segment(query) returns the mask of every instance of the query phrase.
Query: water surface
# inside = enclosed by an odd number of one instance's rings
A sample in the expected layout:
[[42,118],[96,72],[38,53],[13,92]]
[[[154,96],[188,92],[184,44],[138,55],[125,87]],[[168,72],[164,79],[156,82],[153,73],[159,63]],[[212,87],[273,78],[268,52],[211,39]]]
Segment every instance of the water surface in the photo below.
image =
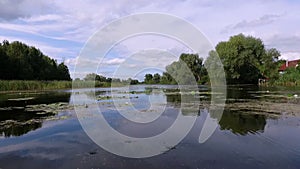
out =
[[[200,168],[229,168],[283,168],[300,169],[300,119],[299,98],[293,96],[300,95],[300,90],[296,88],[262,88],[251,86],[228,86],[227,104],[222,117],[219,121],[217,129],[207,141],[201,144],[197,141],[204,122],[207,117],[214,118],[208,105],[211,97],[210,89],[205,86],[199,86],[199,99],[202,103],[195,109],[190,107],[189,103],[181,104],[182,100],[181,95],[176,86],[155,86],[132,86],[129,91],[123,88],[114,88],[112,92],[117,93],[117,99],[125,108],[130,105],[143,112],[151,113],[149,109],[151,105],[150,100],[155,99],[166,103],[165,110],[161,116],[152,122],[145,124],[131,122],[118,113],[111,98],[111,88],[98,88],[94,94],[91,89],[77,89],[77,91],[65,90],[46,92],[9,93],[0,95],[0,168],[115,168]],[[129,136],[143,138],[157,135],[170,127],[179,113],[185,116],[192,116],[197,117],[196,122],[189,134],[177,145],[157,156],[141,159],[134,159],[122,157],[107,152],[95,144],[85,133],[81,127],[73,108],[67,104],[72,104],[72,98],[79,93],[83,93],[88,97],[95,100],[96,105],[100,107],[105,118],[112,127],[119,132]],[[130,103],[121,102],[128,93],[130,97]],[[194,92],[187,94],[187,97],[193,97]]]

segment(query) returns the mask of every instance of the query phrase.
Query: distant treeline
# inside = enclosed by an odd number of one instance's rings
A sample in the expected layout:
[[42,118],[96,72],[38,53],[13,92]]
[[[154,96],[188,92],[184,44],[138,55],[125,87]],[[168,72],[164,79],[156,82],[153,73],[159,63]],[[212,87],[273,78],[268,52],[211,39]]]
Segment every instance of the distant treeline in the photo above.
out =
[[[89,73],[91,74],[87,74],[83,79],[85,81],[94,81],[98,83],[100,82],[100,83],[104,84],[106,83],[105,87],[106,86],[110,86],[111,83],[118,84],[116,83],[129,84],[135,85],[133,84],[139,84],[140,82],[138,80],[130,78],[126,79],[127,80],[122,79],[122,80],[119,78],[113,78],[107,77],[100,75],[99,75],[95,73]],[[80,81],[80,79],[78,78],[76,78],[75,81]]]
[[67,80],[67,81],[71,80],[70,74],[67,66],[63,63],[58,64],[56,60],[52,59],[45,55],[38,49],[36,48],[17,41],[10,43],[5,39],[0,45],[0,79],[3,80],[47,80],[45,81],[52,80]]

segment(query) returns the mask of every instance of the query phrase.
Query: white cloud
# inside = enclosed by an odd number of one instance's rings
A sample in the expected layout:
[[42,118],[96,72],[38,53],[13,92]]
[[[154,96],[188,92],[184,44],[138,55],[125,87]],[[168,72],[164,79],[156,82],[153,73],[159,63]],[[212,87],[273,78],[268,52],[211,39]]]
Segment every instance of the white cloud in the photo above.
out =
[[115,58],[113,59],[112,59],[104,61],[104,64],[113,65],[117,65],[122,63],[126,60],[123,58]]
[[266,44],[271,47],[273,47],[281,49],[281,52],[286,52],[284,53],[291,52],[300,52],[300,36],[295,35],[291,34],[290,35],[284,34],[276,34],[266,39]]
[[176,56],[179,56],[181,53],[186,52],[191,52],[193,51],[183,44],[175,39],[170,38],[163,35],[153,34],[144,34],[146,35],[142,35],[134,36],[124,40],[115,46],[114,47],[110,52],[111,53],[118,53],[120,58],[121,57],[129,57],[134,54],[140,51],[146,50],[153,49],[165,50],[170,52]]
[[280,59],[288,60],[291,61],[292,60],[296,60],[300,59],[300,52],[288,52],[286,53],[282,53]]
[[244,20],[240,22],[233,25],[229,25],[225,27],[226,28],[221,31],[223,33],[227,33],[232,31],[235,30],[240,30],[246,28],[260,27],[265,25],[270,24],[274,22],[280,18],[281,17],[280,15],[272,14],[266,14],[256,19],[247,21],[248,20]]
[[45,14],[47,15],[43,15],[33,16],[20,19],[24,21],[24,22],[28,22],[32,23],[33,22],[41,22],[56,21],[62,19],[60,15],[54,14]]
[[[24,24],[0,23],[0,27],[1,29],[13,31],[27,33],[29,37],[30,35],[35,35],[46,38],[50,39],[59,40],[70,40],[70,39],[65,37],[59,36],[55,36],[47,35],[54,31],[61,31],[65,30],[66,26],[61,25],[57,24],[59,25],[52,24],[54,25],[37,25],[33,26],[29,24],[28,25]],[[71,40],[74,41],[76,41],[76,39]],[[47,32],[49,33],[44,33]]]
[[115,77],[118,77],[126,79],[135,77],[139,72],[141,72],[153,70],[160,70],[161,72],[165,71],[165,67],[171,63],[176,60],[178,60],[178,57],[169,52],[165,50],[154,49],[150,49],[148,50],[144,50],[129,56],[126,60],[115,69],[112,71],[115,73],[110,73],[115,75]]

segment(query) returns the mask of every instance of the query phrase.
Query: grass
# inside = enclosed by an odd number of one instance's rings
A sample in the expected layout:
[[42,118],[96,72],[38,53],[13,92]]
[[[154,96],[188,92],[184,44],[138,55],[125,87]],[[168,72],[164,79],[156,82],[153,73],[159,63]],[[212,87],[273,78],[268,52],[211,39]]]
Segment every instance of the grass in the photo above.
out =
[[[33,90],[44,90],[65,89],[71,89],[72,87],[77,88],[83,88],[102,87],[111,87],[111,85],[112,84],[108,82],[90,81],[43,81],[39,81],[19,80],[0,80],[0,91],[12,91]],[[113,85],[112,86],[117,87],[126,85],[126,84],[119,82],[121,83],[113,83]]]
[[71,88],[72,86],[72,82],[70,81],[36,81],[18,80],[0,80],[0,91],[10,91],[29,90],[47,90],[58,89],[62,89]]
[[277,80],[277,81],[270,83],[268,82],[264,85],[269,86],[288,86],[286,87],[300,86],[300,80],[290,81]]
[[[286,75],[284,74],[285,75],[281,75],[278,79],[274,80],[267,81],[266,83],[260,85],[265,86],[284,86],[289,87],[300,86],[300,76],[299,77]],[[300,72],[298,73],[300,74]]]

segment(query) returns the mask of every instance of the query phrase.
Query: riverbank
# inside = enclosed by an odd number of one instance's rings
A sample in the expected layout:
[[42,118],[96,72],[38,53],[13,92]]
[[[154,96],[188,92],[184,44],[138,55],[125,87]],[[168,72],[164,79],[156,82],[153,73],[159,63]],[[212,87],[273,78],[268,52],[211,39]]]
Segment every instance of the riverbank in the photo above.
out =
[[72,86],[72,82],[70,81],[37,81],[19,80],[0,80],[0,91],[14,91],[33,90],[43,90],[62,89],[71,88]]
[[[66,89],[76,88],[97,87],[111,87],[111,83],[107,82],[91,81],[43,81],[17,80],[0,80],[0,92],[7,92],[14,91],[12,92],[19,91],[43,91],[47,90]],[[117,86],[124,86],[124,84],[122,83],[115,83],[112,85]]]
[[[81,80],[75,81],[47,81],[27,80],[0,80],[0,93],[16,92],[31,91],[45,91],[62,89],[83,88],[104,87],[102,88],[111,87],[120,87],[128,85],[128,83],[124,82],[115,82],[111,83],[107,82],[91,81],[85,81]],[[299,83],[281,83],[271,84],[267,83],[263,85],[259,86],[263,88],[265,87],[278,88],[288,88],[292,87],[294,91],[295,90],[299,90],[300,85],[300,81]],[[254,86],[252,85],[227,85],[227,87],[238,86]],[[209,84],[206,86],[210,86]]]

